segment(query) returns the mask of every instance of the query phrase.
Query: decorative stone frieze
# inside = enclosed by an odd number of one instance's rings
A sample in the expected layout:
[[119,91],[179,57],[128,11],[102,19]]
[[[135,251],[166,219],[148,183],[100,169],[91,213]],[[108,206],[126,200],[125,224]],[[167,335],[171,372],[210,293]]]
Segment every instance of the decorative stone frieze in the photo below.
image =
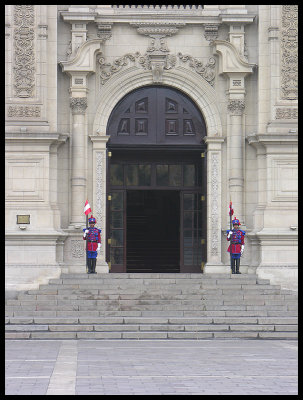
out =
[[28,105],[9,105],[7,111],[7,116],[11,118],[25,118],[23,117],[30,118],[37,118],[41,116],[41,108],[40,106],[32,105],[34,106]]
[[278,119],[298,119],[298,109],[296,108],[277,108],[276,110],[276,114],[275,118]]
[[295,100],[298,98],[298,5],[282,5],[282,18],[281,41],[281,53],[282,58],[281,63],[281,79],[282,99]]
[[72,110],[72,114],[85,114],[85,113],[87,106],[87,98],[85,97],[71,97],[70,100],[70,106]]
[[216,62],[213,57],[209,58],[208,62],[205,64],[197,59],[189,55],[182,55],[182,53],[178,53],[177,56],[173,54],[148,54],[142,55],[138,52],[131,54],[127,54],[114,60],[113,64],[107,63],[102,55],[98,60],[98,64],[100,65],[100,82],[102,86],[115,73],[119,71],[130,62],[137,63],[137,66],[153,72],[153,81],[158,82],[162,81],[162,75],[164,70],[169,70],[175,67],[178,59],[183,63],[189,62],[189,66],[194,69],[196,73],[203,77],[211,86],[214,86],[215,76],[215,66]]
[[14,5],[14,22],[15,26],[14,33],[14,65],[13,69],[14,73],[14,84],[15,96],[18,97],[25,98],[34,97],[35,79],[35,56],[34,41],[35,37],[34,26],[34,5]]
[[236,99],[231,99],[233,100],[229,100],[228,105],[227,107],[229,112],[233,115],[242,115],[244,111],[245,107],[245,102],[244,100]]

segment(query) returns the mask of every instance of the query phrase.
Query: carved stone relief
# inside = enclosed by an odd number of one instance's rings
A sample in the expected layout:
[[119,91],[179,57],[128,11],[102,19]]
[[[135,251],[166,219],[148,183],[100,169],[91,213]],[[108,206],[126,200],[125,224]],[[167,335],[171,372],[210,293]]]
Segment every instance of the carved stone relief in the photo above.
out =
[[282,5],[282,19],[281,42],[281,53],[282,58],[281,65],[281,77],[282,99],[294,100],[298,98],[298,5]]
[[71,97],[70,100],[70,106],[72,110],[72,114],[85,114],[85,113],[87,106],[87,98],[85,97]]
[[219,25],[217,24],[205,24],[205,30],[204,35],[206,40],[208,41],[212,41],[216,39],[217,39],[218,35],[218,31]]
[[229,100],[227,108],[232,115],[242,115],[244,111],[245,107],[245,102],[244,100],[232,99],[234,100]]
[[[163,70],[168,70],[174,68],[177,64],[178,59],[185,64],[189,60],[189,66],[194,69],[196,73],[203,77],[211,86],[214,86],[215,74],[215,66],[216,62],[213,57],[209,58],[208,62],[205,64],[197,59],[192,57],[189,55],[183,55],[179,52],[177,56],[172,54],[164,54],[164,56],[147,54],[142,55],[138,52],[132,54],[130,53],[116,59],[115,59],[113,63],[106,63],[105,58],[101,55],[98,60],[98,63],[100,67],[100,79],[101,85],[105,84],[108,79],[110,79],[113,74],[119,71],[130,62],[134,62],[137,66],[153,72],[154,81],[160,81]],[[160,77],[156,76],[160,73]]]
[[13,84],[16,97],[27,98],[34,97],[35,79],[35,65],[34,42],[35,37],[34,28],[34,5],[14,5],[14,22],[15,26],[14,33],[14,65],[13,69],[14,73],[14,82]]
[[37,118],[40,117],[41,113],[41,108],[38,106],[33,105],[35,106],[13,105],[9,105],[7,113],[8,117],[15,117],[19,118],[26,117],[33,117]]
[[218,245],[219,241],[218,236],[219,229],[218,220],[218,200],[219,196],[218,179],[219,170],[218,165],[219,165],[218,154],[214,153],[211,156],[211,169],[212,173],[211,178],[211,254],[215,256],[218,254]]
[[276,119],[298,119],[298,109],[296,108],[277,108],[276,111]]
[[80,258],[84,257],[84,249],[83,240],[73,240],[72,238],[71,243],[71,250],[72,258]]
[[185,62],[189,61],[189,66],[192,68],[201,76],[212,86],[214,86],[215,72],[215,66],[216,62],[214,58],[210,57],[207,63],[205,64],[197,59],[189,55],[182,55],[182,53],[178,53],[178,56],[181,61],[185,63]]
[[[101,234],[101,239],[104,243],[105,234],[104,229],[104,224],[105,206],[104,202],[105,196],[104,190],[105,184],[105,151],[97,151],[96,154],[96,217],[98,225],[102,231]],[[101,255],[103,256],[105,250],[105,246],[101,246]]]

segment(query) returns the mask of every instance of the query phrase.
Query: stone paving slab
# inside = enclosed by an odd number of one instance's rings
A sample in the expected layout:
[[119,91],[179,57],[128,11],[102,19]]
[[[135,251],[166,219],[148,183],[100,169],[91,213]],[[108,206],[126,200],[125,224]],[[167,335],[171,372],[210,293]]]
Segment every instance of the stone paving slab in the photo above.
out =
[[298,343],[294,340],[272,340],[268,341],[244,340],[181,340],[168,342],[160,339],[143,341],[131,340],[112,340],[108,341],[86,340],[59,340],[29,341],[15,340],[6,342],[6,376],[5,395],[12,395],[179,395],[298,395]]

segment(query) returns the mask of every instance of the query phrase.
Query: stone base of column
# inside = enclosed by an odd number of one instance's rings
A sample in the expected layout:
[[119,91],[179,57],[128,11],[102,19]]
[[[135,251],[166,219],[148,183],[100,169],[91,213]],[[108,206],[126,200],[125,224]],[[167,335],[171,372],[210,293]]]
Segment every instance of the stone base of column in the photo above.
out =
[[[220,273],[225,274],[229,274],[231,273],[231,269],[230,265],[225,265],[206,263],[205,267],[204,268],[204,273],[209,274],[216,273],[216,274]],[[256,267],[250,267],[249,265],[241,264],[240,262],[240,272],[243,274],[255,274],[256,272]]]
[[[82,273],[80,274],[86,273],[86,267],[85,263],[82,265],[68,265],[68,273],[73,273],[77,274],[78,273]],[[96,272],[99,273],[109,273],[109,269],[108,264],[103,262],[103,263],[97,259],[96,268]]]
[[203,273],[207,274],[218,273],[229,274],[230,272],[230,266],[227,266],[223,264],[218,264],[206,263],[204,268]]

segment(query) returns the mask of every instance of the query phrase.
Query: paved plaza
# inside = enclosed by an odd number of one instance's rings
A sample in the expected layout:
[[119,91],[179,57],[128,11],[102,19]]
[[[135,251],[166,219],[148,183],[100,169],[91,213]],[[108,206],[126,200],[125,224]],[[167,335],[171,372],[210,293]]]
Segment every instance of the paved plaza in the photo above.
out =
[[298,375],[297,371],[298,357],[298,341],[278,340],[183,340],[170,341],[156,340],[131,340],[127,341],[109,340],[39,340],[35,341],[11,340],[6,342],[6,395],[179,395],[275,395],[297,395]]

